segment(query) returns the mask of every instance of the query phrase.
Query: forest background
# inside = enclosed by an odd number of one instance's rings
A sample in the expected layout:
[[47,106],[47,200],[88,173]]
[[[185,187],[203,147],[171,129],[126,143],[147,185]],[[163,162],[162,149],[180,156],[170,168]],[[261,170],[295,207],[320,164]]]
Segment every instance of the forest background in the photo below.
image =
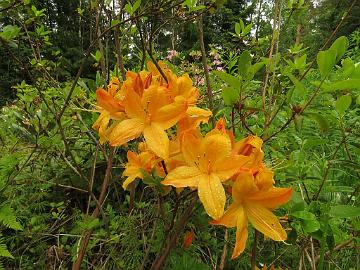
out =
[[[360,3],[356,0],[208,0],[204,1],[188,0],[92,0],[0,0],[0,269],[93,269],[253,269],[273,266],[278,269],[356,269],[360,265],[358,247],[360,222],[359,217],[360,139]],[[162,59],[177,75],[187,73],[201,93],[201,107],[210,109],[214,117],[201,130],[208,131],[217,119],[224,118],[237,139],[256,134],[264,141],[265,164],[274,171],[277,186],[293,187],[292,201],[276,211],[288,233],[287,242],[273,242],[251,229],[245,252],[235,260],[230,259],[235,240],[235,230],[209,225],[209,219],[197,201],[189,211],[191,191],[186,189],[180,200],[174,191],[164,197],[158,189],[159,177],[149,174],[128,191],[121,189],[127,150],[135,149],[133,143],[114,149],[106,144],[100,144],[98,134],[91,128],[96,119],[96,88],[105,88],[114,75],[124,81],[126,70],[139,71],[145,69],[148,61],[155,63]],[[166,254],[159,265],[159,254]],[[89,242],[84,246],[83,241],[88,237]]]

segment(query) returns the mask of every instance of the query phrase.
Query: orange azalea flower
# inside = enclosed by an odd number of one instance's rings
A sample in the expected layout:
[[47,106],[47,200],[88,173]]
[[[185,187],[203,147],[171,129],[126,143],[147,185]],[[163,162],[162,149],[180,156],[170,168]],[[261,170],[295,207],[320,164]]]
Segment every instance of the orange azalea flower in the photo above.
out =
[[253,175],[248,172],[241,172],[238,176],[232,188],[232,194],[234,201],[225,213],[221,218],[212,222],[212,224],[219,225],[223,225],[229,228],[232,227],[237,227],[236,236],[236,243],[233,251],[232,258],[233,259],[240,255],[244,251],[248,234],[247,225],[249,220],[254,227],[256,229],[275,241],[283,241],[287,239],[287,234],[280,224],[276,216],[270,211],[273,209],[285,203],[291,198],[292,190],[291,188],[276,188],[272,187],[264,188],[261,184],[273,181],[268,179],[269,174],[261,174],[256,182]]
[[118,95],[118,91],[120,87],[120,81],[116,78],[112,78],[107,88],[107,91],[101,88],[97,89],[96,94],[98,108],[99,106],[100,115],[92,127],[99,132],[100,138],[100,143],[104,143],[107,139],[106,134],[106,130],[108,127],[111,118],[112,119],[121,120],[124,116],[124,107],[122,103],[122,97]]
[[231,154],[231,142],[229,137],[225,134],[208,134],[204,137],[190,136],[185,136],[181,148],[186,166],[180,166],[170,172],[161,184],[170,185],[177,187],[197,187],[200,200],[203,204],[207,214],[215,219],[219,218],[223,215],[226,198],[224,189],[222,183],[230,178],[237,170],[241,166],[248,160],[243,156]]
[[169,104],[164,94],[163,88],[154,86],[150,86],[141,96],[131,89],[127,90],[124,101],[125,111],[128,118],[114,125],[109,132],[108,136],[111,146],[117,146],[122,145],[129,141],[138,137],[143,133],[146,142],[148,146],[155,154],[164,159],[167,159],[169,155],[169,139],[165,131],[176,124],[183,116],[188,108],[186,102],[182,97],[177,97],[175,102]]
[[144,174],[143,176],[142,170],[144,170],[149,173],[151,173],[152,169],[156,164],[157,163],[156,158],[156,157],[151,151],[147,151],[141,152],[137,154],[129,150],[127,154],[128,162],[126,165],[122,175],[127,177],[123,184],[123,188],[126,189],[128,185],[138,178],[143,180]]

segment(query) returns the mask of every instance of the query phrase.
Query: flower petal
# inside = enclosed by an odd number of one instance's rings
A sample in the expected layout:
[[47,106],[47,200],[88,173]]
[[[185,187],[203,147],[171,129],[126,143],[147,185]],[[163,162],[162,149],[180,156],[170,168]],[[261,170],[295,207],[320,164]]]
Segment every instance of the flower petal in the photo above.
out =
[[196,164],[194,163],[199,160],[198,157],[200,153],[200,149],[201,141],[202,137],[200,131],[196,129],[194,129],[190,131],[190,130],[181,135],[180,139],[181,149],[184,159],[187,163],[188,164],[192,166]]
[[167,159],[169,155],[169,141],[168,137],[166,133],[161,127],[161,126],[155,123],[146,126],[144,130],[144,137],[146,142],[148,146],[155,154],[163,159]]
[[221,160],[214,164],[212,168],[212,172],[216,174],[221,180],[221,181],[225,181],[232,177],[242,166],[248,162],[249,158],[249,157],[244,156],[240,155],[234,155],[225,158]]
[[133,174],[128,177],[127,178],[123,183],[122,187],[123,187],[124,190],[126,190],[129,184],[130,184],[137,178],[138,178],[142,179],[143,177],[142,173],[140,172],[136,173],[138,174]]
[[137,118],[144,119],[145,117],[145,113],[144,109],[141,105],[141,99],[139,95],[133,89],[129,88],[130,89],[126,89],[126,92],[124,102],[126,114],[131,118]]
[[99,106],[110,113],[110,114],[115,113],[120,111],[124,111],[124,108],[122,104],[119,100],[117,100],[111,95],[106,91],[103,89],[100,88],[96,90],[97,103],[98,105]]
[[100,138],[100,143],[102,144],[107,140],[106,135],[106,130],[109,124],[110,120],[110,115],[107,111],[103,110],[102,110],[100,115],[93,125],[92,128],[96,130],[98,130]]
[[198,185],[201,173],[196,167],[182,166],[171,171],[161,183],[164,185],[171,185],[175,187],[197,187]]
[[203,174],[200,179],[198,186],[198,194],[201,201],[208,215],[214,219],[219,219],[223,215],[226,198],[225,192],[220,180],[217,176],[212,174],[210,175]]
[[255,178],[255,182],[257,186],[260,190],[267,190],[272,187],[275,181],[274,182],[273,176],[274,178],[274,173],[270,170],[267,168],[265,167],[261,169],[260,170],[256,175]]
[[220,219],[211,221],[210,223],[214,225],[222,225],[228,227],[226,228],[231,228],[236,226],[238,217],[239,209],[240,208],[242,209],[241,205],[240,205],[236,203],[232,203],[229,208],[228,208],[224,214]]
[[291,198],[292,194],[292,188],[272,188],[267,191],[263,192],[258,192],[251,196],[247,197],[248,200],[255,201],[260,204],[267,208],[273,209],[288,202]]
[[201,145],[201,152],[202,154],[200,162],[200,166],[206,171],[219,161],[223,160],[226,157],[230,156],[231,150],[231,141],[229,137],[225,134],[215,133],[217,134],[207,134],[204,138]]
[[236,241],[234,249],[232,255],[231,259],[235,259],[237,257],[245,250],[247,238],[248,238],[248,229],[247,231],[248,221],[244,210],[241,206],[238,210],[238,214],[236,236]]
[[112,146],[119,146],[124,144],[127,142],[140,136],[144,128],[144,124],[141,119],[133,118],[135,119],[127,119],[122,121],[117,124],[112,128],[109,131],[108,138]]
[[176,98],[176,102],[164,106],[157,110],[155,114],[151,119],[152,121],[157,123],[165,130],[175,125],[184,115],[187,109],[187,104],[185,99],[181,97],[177,97],[179,98]]
[[236,179],[232,189],[232,195],[235,201],[239,202],[258,191],[258,190],[255,184],[253,175],[251,173],[247,172],[241,172]]
[[262,205],[251,202],[245,201],[244,206],[245,210],[250,221],[254,227],[265,235],[272,239],[276,241],[282,241],[286,240],[287,236],[285,231],[279,222],[277,217],[269,210]]

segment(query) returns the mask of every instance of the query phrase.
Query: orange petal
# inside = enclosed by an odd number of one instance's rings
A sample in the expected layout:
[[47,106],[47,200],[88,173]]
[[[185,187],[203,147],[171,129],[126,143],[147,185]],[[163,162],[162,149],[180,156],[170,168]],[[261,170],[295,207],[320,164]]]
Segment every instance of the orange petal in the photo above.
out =
[[193,230],[186,232],[184,238],[183,243],[183,247],[185,248],[189,248],[191,246],[194,236],[195,235]]
[[228,136],[224,134],[207,134],[203,140],[201,146],[201,156],[200,165],[205,171],[214,166],[217,162],[222,160],[226,157],[230,156],[231,150],[231,142]]
[[231,156],[227,157],[213,165],[212,171],[222,180],[220,181],[225,181],[232,177],[239,169],[241,167],[248,162],[248,157],[240,155],[233,155],[235,156]]
[[184,98],[180,97],[178,97],[174,103],[161,107],[160,109],[156,111],[155,115],[151,118],[153,122],[156,122],[165,130],[173,126],[182,118],[185,113],[187,109],[187,104]]
[[239,208],[241,208],[240,211],[242,211],[242,206],[236,203],[232,203],[229,208],[228,208],[224,214],[220,219],[211,221],[210,223],[214,225],[222,225],[228,227],[226,228],[231,228],[236,226],[239,212]]
[[241,172],[236,179],[232,189],[233,193],[232,194],[235,201],[241,201],[257,191],[259,191],[258,190],[255,184],[253,175],[251,173],[247,172]]
[[236,236],[236,241],[234,249],[232,255],[231,259],[235,259],[237,257],[245,250],[247,238],[248,236],[248,232],[247,228],[248,222],[244,209],[242,207],[238,209],[238,214]]
[[144,137],[147,144],[150,150],[152,150],[155,154],[163,159],[167,159],[169,155],[169,140],[167,135],[165,131],[158,124],[154,123],[150,124],[152,125],[147,125],[144,130]]
[[201,138],[202,140],[201,133],[196,129],[185,133],[181,136],[181,151],[184,157],[184,160],[190,165],[194,165],[197,160],[198,162],[198,157],[200,153]]
[[277,217],[269,210],[262,205],[251,202],[245,201],[244,206],[245,210],[250,221],[254,227],[256,229],[262,233],[266,236],[276,241],[282,241],[286,240],[287,236],[285,231],[279,222]]
[[260,190],[267,190],[272,187],[275,181],[274,182],[273,176],[274,178],[274,174],[272,171],[265,167],[266,168],[260,169],[260,171],[256,174],[255,178],[255,182],[257,186]]
[[136,118],[132,119],[128,119],[124,120],[117,124],[111,129],[109,134],[108,135],[109,140],[111,145],[114,146],[119,146],[124,144],[127,142],[140,136],[144,128],[144,124],[141,119],[137,119]]
[[96,90],[97,104],[102,108],[112,114],[120,111],[124,111],[124,108],[120,101],[117,100],[106,91],[105,90],[101,88]]
[[253,195],[251,195],[246,199],[253,201],[255,201],[260,204],[267,208],[273,209],[288,202],[291,198],[292,194],[292,188],[272,188],[267,191],[263,192],[257,192]]
[[214,219],[219,219],[223,215],[226,198],[225,192],[220,180],[216,175],[207,175],[203,174],[200,179],[198,186],[198,194],[201,201],[208,215]]
[[141,103],[143,108],[146,108],[146,110],[151,117],[155,116],[157,111],[162,107],[169,104],[169,101],[165,94],[164,90],[165,89],[154,85],[150,85],[148,89],[145,90],[142,97],[141,98]]
[[125,109],[127,115],[131,118],[139,118],[144,119],[145,117],[145,112],[141,104],[141,99],[139,95],[133,90],[131,89],[127,89],[124,101]]
[[106,130],[109,124],[110,120],[110,115],[107,111],[103,110],[98,118],[95,122],[92,127],[93,129],[98,130],[100,138],[100,143],[103,144],[107,139],[106,134]]
[[200,179],[201,173],[196,167],[182,166],[177,168],[176,168],[170,172],[167,176],[161,183],[164,185],[171,185],[175,187],[197,187]]
[[127,177],[122,186],[125,191],[130,183],[131,184],[136,178],[141,178],[142,180],[143,176],[141,172],[138,172],[138,173],[130,175],[131,176]]

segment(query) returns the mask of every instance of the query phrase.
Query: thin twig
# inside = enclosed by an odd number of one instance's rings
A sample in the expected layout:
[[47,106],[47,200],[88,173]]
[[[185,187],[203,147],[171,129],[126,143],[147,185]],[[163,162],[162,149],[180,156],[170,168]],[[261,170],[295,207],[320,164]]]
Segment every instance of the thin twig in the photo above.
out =
[[257,244],[259,233],[259,231],[255,229],[254,234],[254,238],[252,250],[251,257],[251,268],[252,270],[256,270],[256,258],[257,248]]
[[[202,58],[202,62],[205,76],[206,86],[206,92],[208,100],[209,108],[213,113],[214,116],[215,114],[214,107],[213,94],[211,86],[209,71],[207,60],[205,47],[204,40],[203,19],[203,15],[201,14],[198,18],[199,39],[201,50]],[[211,121],[213,128],[215,125],[215,120],[212,116]]]

